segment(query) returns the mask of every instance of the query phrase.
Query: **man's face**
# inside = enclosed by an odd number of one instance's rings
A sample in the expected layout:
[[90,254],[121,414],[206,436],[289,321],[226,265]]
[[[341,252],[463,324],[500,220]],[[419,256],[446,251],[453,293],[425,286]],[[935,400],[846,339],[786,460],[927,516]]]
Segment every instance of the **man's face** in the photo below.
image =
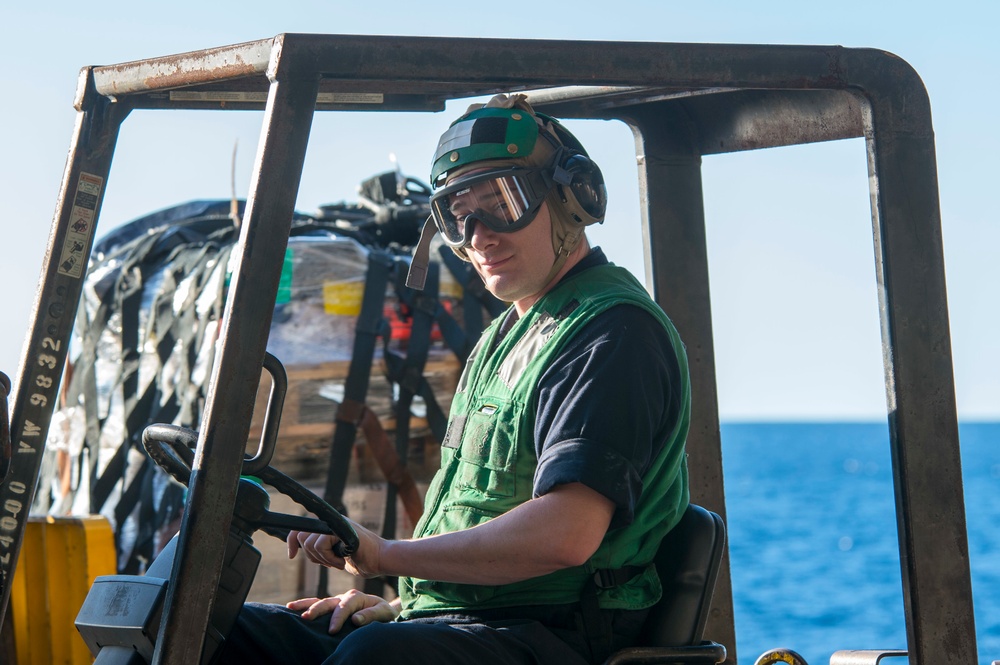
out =
[[547,203],[543,203],[534,219],[525,228],[509,233],[497,233],[481,223],[475,223],[469,245],[465,247],[466,254],[491,293],[499,299],[513,303],[521,314],[543,295],[555,257],[551,237],[551,219]]
[[498,232],[512,232],[525,227],[531,222],[552,186],[548,173],[540,169],[512,168],[498,169],[494,167],[477,169],[463,173],[458,180],[453,178],[431,198],[432,214],[443,239],[452,247],[464,247],[470,239],[464,230],[471,219]]

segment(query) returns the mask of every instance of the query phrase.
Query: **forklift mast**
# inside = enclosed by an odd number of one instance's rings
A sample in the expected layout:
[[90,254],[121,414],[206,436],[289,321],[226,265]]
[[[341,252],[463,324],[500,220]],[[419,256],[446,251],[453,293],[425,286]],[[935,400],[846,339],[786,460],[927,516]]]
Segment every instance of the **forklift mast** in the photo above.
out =
[[[875,257],[909,662],[916,665],[977,662],[941,232],[934,139],[928,98],[920,78],[904,60],[884,51],[833,46],[785,46],[283,34],[270,39],[81,70],[75,104],[77,117],[24,352],[11,395],[10,427],[11,467],[0,488],[0,620],[5,612],[69,344],[119,131],[132,109],[264,109],[262,130],[204,415],[154,663],[181,665],[198,661],[211,609],[210,590],[218,585],[228,528],[312,120],[317,110],[442,111],[446,101],[514,91],[526,91],[533,106],[557,117],[615,119],[628,123],[635,135],[647,286],[684,337],[690,356],[694,404],[688,445],[692,501],[726,517],[701,176],[702,155],[858,137],[866,139]],[[729,561],[724,557],[706,635],[730,648],[727,663],[737,662]]]

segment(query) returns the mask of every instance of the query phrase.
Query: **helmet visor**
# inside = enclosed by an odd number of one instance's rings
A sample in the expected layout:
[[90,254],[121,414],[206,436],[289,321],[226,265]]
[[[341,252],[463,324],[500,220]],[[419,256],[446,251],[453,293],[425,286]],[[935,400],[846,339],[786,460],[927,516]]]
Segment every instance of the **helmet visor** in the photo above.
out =
[[472,222],[481,222],[493,231],[503,233],[513,232],[525,227],[533,220],[552,185],[552,181],[545,169],[513,168],[504,170],[475,174],[446,186],[434,194],[431,199],[432,214],[438,229],[448,245],[458,248],[466,246],[470,240],[473,226]]

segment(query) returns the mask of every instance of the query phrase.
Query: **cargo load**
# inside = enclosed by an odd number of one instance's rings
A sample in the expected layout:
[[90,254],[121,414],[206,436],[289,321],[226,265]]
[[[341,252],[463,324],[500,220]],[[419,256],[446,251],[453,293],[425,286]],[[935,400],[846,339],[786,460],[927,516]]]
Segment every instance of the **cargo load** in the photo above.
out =
[[[294,214],[266,349],[284,365],[289,383],[272,465],[312,488],[364,525],[391,536],[411,529],[420,509],[419,496],[436,467],[445,418],[462,363],[486,322],[503,307],[484,291],[470,267],[448,250],[434,252],[428,288],[421,294],[404,286],[410,252],[428,212],[429,186],[395,171],[373,176],[359,186],[359,202],[324,205],[317,212]],[[139,440],[150,423],[167,423],[197,430],[205,401],[245,201],[203,200],[176,205],[123,225],[97,241],[88,270],[59,408],[55,413],[32,513],[56,515],[104,514],[114,526],[119,573],[140,573],[177,529],[186,491],[150,461]],[[265,372],[259,390],[247,449],[252,453],[261,435],[270,380]],[[334,469],[331,458],[347,462]],[[294,590],[274,588],[275,596]]]

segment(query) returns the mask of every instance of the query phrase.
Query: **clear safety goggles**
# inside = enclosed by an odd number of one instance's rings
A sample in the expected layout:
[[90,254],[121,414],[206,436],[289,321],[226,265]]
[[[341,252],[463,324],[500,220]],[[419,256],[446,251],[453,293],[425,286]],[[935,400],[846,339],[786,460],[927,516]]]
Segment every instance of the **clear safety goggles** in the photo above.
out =
[[471,175],[441,189],[433,195],[430,202],[434,221],[445,242],[450,246],[460,248],[468,245],[475,222],[480,222],[495,232],[508,233],[524,228],[533,220],[553,183],[549,170],[534,168],[513,168],[501,171],[494,171]]

